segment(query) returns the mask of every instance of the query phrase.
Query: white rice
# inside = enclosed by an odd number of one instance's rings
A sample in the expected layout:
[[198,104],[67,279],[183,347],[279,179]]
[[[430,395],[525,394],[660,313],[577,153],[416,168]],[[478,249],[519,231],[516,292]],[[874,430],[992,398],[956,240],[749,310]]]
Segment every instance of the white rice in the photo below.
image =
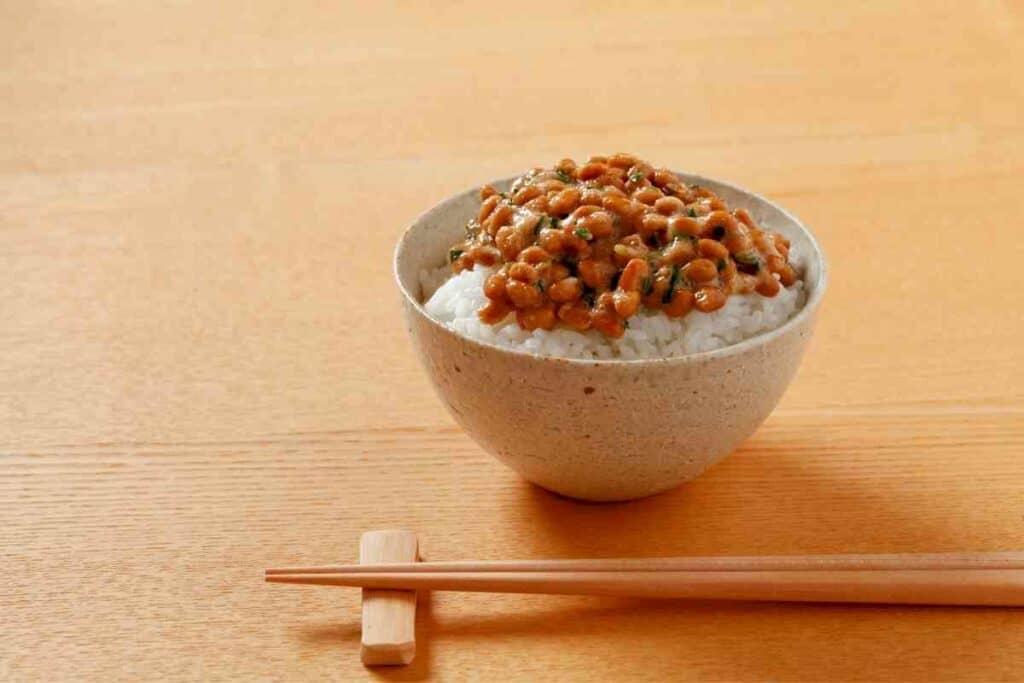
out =
[[[726,306],[710,314],[693,310],[683,318],[671,318],[662,312],[643,309],[628,320],[629,325],[621,339],[611,339],[594,330],[583,332],[562,328],[529,332],[519,327],[512,314],[496,325],[488,325],[478,319],[477,312],[487,301],[483,291],[484,280],[495,270],[478,266],[449,278],[452,270],[446,265],[433,271],[421,271],[420,280],[427,314],[461,334],[488,343],[541,355],[583,359],[643,359],[678,356],[712,350],[731,345],[780,326],[801,308],[806,298],[802,280],[788,288],[782,288],[777,296],[770,298],[755,294],[729,296]],[[791,255],[791,260],[796,266],[797,260]]]

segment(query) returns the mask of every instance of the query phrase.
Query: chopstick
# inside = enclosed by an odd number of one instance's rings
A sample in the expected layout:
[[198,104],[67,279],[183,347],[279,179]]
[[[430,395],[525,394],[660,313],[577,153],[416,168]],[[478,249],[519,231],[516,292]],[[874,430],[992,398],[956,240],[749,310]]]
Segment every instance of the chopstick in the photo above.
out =
[[750,558],[654,558],[650,560],[595,560],[432,563],[267,569],[266,582],[404,590],[440,590],[482,592],[597,595],[628,597],[779,601],[1024,606],[1024,553],[988,553],[976,554],[800,556]]
[[698,571],[552,572],[341,573],[266,575],[267,582],[405,590],[594,595],[628,597],[775,601],[1024,606],[1024,569],[982,569],[920,570]]
[[515,572],[621,571],[760,571],[890,569],[1024,569],[1024,552],[989,552],[983,553],[855,554],[772,556],[675,557],[551,560],[456,561],[379,564],[355,564],[272,568],[264,570],[266,575],[348,573]]

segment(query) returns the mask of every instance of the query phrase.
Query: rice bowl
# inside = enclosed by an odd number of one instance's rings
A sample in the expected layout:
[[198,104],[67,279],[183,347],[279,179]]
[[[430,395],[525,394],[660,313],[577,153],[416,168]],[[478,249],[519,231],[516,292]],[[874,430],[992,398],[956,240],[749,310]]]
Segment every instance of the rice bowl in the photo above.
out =
[[[453,275],[442,267],[449,246],[463,234],[462,225],[481,203],[475,189],[447,198],[416,219],[397,244],[394,266],[409,335],[429,378],[452,417],[482,448],[530,481],[569,497],[595,501],[627,500],[663,491],[695,477],[731,452],[759,426],[776,405],[796,371],[811,336],[828,278],[824,258],[812,234],[794,216],[762,197],[715,179],[680,173],[685,181],[705,185],[792,240],[793,253],[799,255],[800,283],[779,293],[768,307],[746,303],[736,294],[719,310],[669,320],[639,310],[618,340],[562,329],[524,331],[509,321],[479,327],[472,323],[486,269]],[[506,191],[512,180],[493,181],[495,187]]]

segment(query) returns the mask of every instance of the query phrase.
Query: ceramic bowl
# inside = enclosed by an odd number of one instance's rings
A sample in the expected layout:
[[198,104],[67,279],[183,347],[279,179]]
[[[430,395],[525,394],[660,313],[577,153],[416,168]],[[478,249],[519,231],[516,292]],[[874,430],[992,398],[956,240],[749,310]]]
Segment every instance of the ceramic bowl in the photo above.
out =
[[[795,373],[809,341],[826,284],[826,267],[823,254],[812,234],[791,213],[755,194],[713,179],[680,172],[682,180],[711,188],[733,208],[745,207],[759,223],[786,236],[802,256],[807,299],[801,310],[781,327],[722,349],[673,358],[645,360],[577,360],[542,356],[502,348],[468,338],[430,317],[423,308],[418,273],[444,265],[450,245],[463,238],[465,222],[477,213],[479,201],[476,188],[446,199],[419,217],[400,239],[395,252],[394,270],[403,299],[405,319],[411,338],[434,386],[456,421],[480,446],[530,481],[565,496],[593,501],[625,500],[658,493],[693,478],[727,455],[755,431],[774,408]],[[491,183],[500,190],[508,189],[512,178]]]

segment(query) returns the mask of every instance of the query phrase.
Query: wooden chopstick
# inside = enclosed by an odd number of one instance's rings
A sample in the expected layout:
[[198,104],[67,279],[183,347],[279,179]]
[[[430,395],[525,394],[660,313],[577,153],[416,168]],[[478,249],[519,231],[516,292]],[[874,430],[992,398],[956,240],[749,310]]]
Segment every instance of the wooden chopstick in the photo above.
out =
[[267,582],[407,590],[440,590],[478,592],[567,594],[654,598],[721,599],[726,600],[1008,606],[1024,606],[1024,569],[841,569],[734,571],[703,570],[695,571],[594,571],[380,572],[376,573],[348,572],[301,574],[267,574]]
[[513,572],[692,571],[774,571],[829,570],[835,571],[881,569],[906,570],[929,569],[1024,569],[1024,552],[988,552],[982,553],[868,554],[849,554],[786,556],[683,557],[555,560],[463,561],[353,565],[334,565],[273,568],[265,570],[266,575],[350,573]]

